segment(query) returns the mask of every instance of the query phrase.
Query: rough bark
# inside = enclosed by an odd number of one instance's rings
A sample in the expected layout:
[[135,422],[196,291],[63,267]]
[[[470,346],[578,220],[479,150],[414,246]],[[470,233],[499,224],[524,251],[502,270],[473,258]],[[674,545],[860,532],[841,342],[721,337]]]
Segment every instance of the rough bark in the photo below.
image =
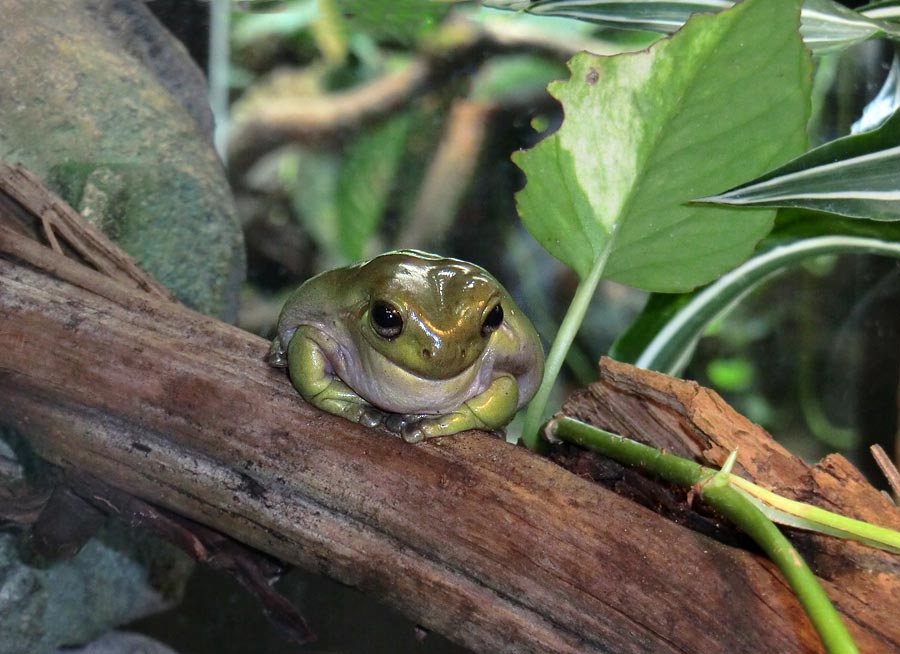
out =
[[[287,562],[326,574],[377,596],[425,626],[479,652],[554,653],[714,652],[807,654],[822,650],[803,612],[773,566],[763,558],[689,530],[521,448],[477,431],[413,447],[394,437],[316,411],[299,399],[284,374],[265,364],[266,341],[166,300],[125,286],[13,230],[0,226],[0,418],[21,430],[45,458],[61,466],[87,472],[110,485],[209,526]],[[870,595],[872,586],[851,586],[843,580],[824,583],[865,652],[900,652],[900,625],[895,617],[898,595]],[[656,431],[723,432],[741,441],[755,436],[750,423],[712,424],[705,411],[714,411],[716,402],[686,416],[678,412],[680,396],[645,387],[616,413]],[[756,472],[793,478],[804,473],[802,463],[775,457],[770,465],[759,459]],[[897,569],[871,567],[872,583],[896,582]],[[883,561],[866,549],[859,560]]]
[[[767,432],[730,408],[717,394],[697,384],[639,369],[604,358],[601,362],[599,382],[572,396],[563,407],[562,413],[713,467],[721,467],[732,450],[739,449],[735,472],[789,498],[900,531],[900,511],[890,498],[870,485],[848,460],[833,453],[811,468],[774,441]],[[849,620],[881,638],[862,650],[871,652],[896,651],[900,646],[900,623],[885,613],[886,607],[900,608],[900,556],[845,540],[792,530],[792,539],[817,575],[838,594],[830,593],[841,610],[847,611]],[[567,466],[588,471],[596,462],[589,452],[567,458]],[[637,486],[609,475],[605,483],[615,486]]]

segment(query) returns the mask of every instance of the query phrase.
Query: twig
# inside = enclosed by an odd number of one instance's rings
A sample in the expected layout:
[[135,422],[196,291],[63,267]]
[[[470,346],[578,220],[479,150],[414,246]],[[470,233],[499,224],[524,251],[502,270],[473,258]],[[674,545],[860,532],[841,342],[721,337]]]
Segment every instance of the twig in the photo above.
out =
[[880,445],[876,444],[869,448],[877,464],[891,487],[895,500],[900,497],[900,472]]
[[488,127],[488,117],[496,108],[494,104],[482,101],[459,100],[452,107],[444,130],[444,134],[429,166],[408,220],[406,228],[401,229],[396,248],[427,247],[442,236],[450,227],[456,215],[461,200],[475,172]]
[[479,26],[465,20],[455,20],[444,26],[441,37],[433,39],[432,50],[420,54],[405,68],[352,89],[321,97],[298,96],[276,98],[236,117],[228,149],[230,176],[238,182],[250,167],[266,153],[288,142],[320,142],[346,138],[353,132],[385,117],[463,74],[472,75],[480,64],[496,54],[529,53],[565,61],[584,48],[600,54],[620,52],[622,48],[594,39],[569,35],[558,37],[504,21]]
[[37,221],[46,240],[52,249],[59,254],[65,254],[57,235],[88,264],[111,278],[149,293],[157,297],[174,301],[171,294],[151,276],[141,269],[134,260],[53,193],[46,188],[38,177],[21,165],[11,166],[0,161],[0,195],[5,196],[0,204],[0,224],[15,224],[34,233],[34,225],[27,225],[31,221]]
[[696,488],[704,501],[728,518],[753,538],[777,565],[793,589],[827,649],[831,654],[858,654],[858,649],[830,600],[802,557],[772,522],[742,493],[728,482],[736,450],[720,472],[699,465],[692,461],[675,456],[565,416],[556,416],[546,425],[544,435],[554,440],[559,439],[585,447],[679,485]]

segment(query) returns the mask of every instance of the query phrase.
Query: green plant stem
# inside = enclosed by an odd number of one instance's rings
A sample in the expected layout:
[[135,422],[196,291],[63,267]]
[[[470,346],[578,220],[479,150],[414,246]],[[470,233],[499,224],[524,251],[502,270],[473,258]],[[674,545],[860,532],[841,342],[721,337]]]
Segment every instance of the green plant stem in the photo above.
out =
[[580,282],[547,357],[542,381],[534,397],[527,408],[522,431],[523,442],[531,451],[537,451],[543,443],[540,437],[539,428],[543,420],[544,412],[557,377],[570,347],[582,324],[587,311],[601,279],[607,263],[614,239],[610,236],[604,248],[587,277]]
[[573,418],[561,417],[552,420],[548,426],[548,432],[556,438],[600,453],[626,465],[637,467],[672,483],[687,487],[691,487],[708,480],[718,472],[684,458],[673,455],[587,424]]
[[694,347],[706,328],[715,320],[722,317],[748,294],[776,275],[812,257],[841,254],[873,254],[900,258],[900,244],[873,238],[828,235],[807,238],[791,243],[779,245],[750,259],[724,275],[691,298],[652,338],[635,362],[635,366],[678,376],[689,361]]
[[802,558],[766,515],[737,488],[731,486],[730,481],[737,478],[724,471],[716,471],[680,457],[666,453],[568,417],[551,420],[546,429],[548,436],[591,449],[625,464],[638,467],[667,481],[686,487],[698,487],[702,498],[751,536],[779,567],[800,601],[829,654],[857,654],[858,650],[829,599]]
[[813,574],[801,556],[780,531],[753,503],[729,485],[728,474],[715,476],[701,487],[701,498],[737,525],[755,541],[778,567],[789,583],[812,623],[829,654],[858,654],[858,649],[836,610]]
[[900,532],[841,515],[807,504],[783,497],[741,477],[731,476],[730,483],[733,487],[742,492],[770,519],[778,523],[828,534],[842,538],[856,540],[865,544],[900,555]]

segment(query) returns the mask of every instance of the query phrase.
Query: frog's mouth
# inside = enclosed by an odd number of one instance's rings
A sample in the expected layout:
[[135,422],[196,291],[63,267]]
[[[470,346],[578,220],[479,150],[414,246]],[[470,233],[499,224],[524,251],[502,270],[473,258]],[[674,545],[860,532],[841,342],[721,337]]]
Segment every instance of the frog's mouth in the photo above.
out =
[[367,348],[360,352],[360,366],[339,375],[358,395],[374,406],[388,412],[407,414],[440,414],[450,412],[467,400],[483,391],[487,385],[483,382],[491,376],[482,374],[492,368],[489,362],[477,361],[453,375],[437,377],[431,374],[419,374],[401,367],[394,361],[372,349]]

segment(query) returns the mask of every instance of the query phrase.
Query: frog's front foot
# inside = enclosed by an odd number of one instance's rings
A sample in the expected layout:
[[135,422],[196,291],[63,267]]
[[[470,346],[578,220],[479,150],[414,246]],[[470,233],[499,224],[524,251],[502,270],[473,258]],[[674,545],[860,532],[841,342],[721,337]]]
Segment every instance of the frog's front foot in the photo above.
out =
[[421,414],[401,414],[391,413],[386,415],[383,426],[393,433],[401,436],[406,442],[413,443],[417,443],[431,436],[438,436],[443,434],[437,433],[429,433],[434,431],[434,429],[425,429],[426,424],[429,420],[433,421],[436,418],[430,418]]
[[461,408],[449,414],[438,416],[401,416],[405,419],[397,431],[407,443],[418,443],[426,439],[450,435],[470,429],[481,429],[486,430],[492,428],[481,420],[464,404]]
[[496,379],[485,392],[469,400],[451,412],[441,415],[389,415],[384,424],[390,430],[401,435],[406,442],[417,443],[426,439],[452,435],[465,430],[478,429],[497,432],[502,430],[515,413],[517,406],[518,390],[515,378],[505,375]]
[[384,424],[390,415],[370,406],[363,406],[357,419],[358,423],[366,427],[377,427]]
[[382,426],[390,414],[385,413],[368,404],[351,401],[334,400],[322,407],[327,411],[336,415],[339,415],[351,421],[370,428]]
[[383,425],[390,414],[384,412],[367,403],[344,387],[342,383],[334,381],[326,391],[307,399],[310,403],[327,412],[341,417],[366,427],[377,427]]

